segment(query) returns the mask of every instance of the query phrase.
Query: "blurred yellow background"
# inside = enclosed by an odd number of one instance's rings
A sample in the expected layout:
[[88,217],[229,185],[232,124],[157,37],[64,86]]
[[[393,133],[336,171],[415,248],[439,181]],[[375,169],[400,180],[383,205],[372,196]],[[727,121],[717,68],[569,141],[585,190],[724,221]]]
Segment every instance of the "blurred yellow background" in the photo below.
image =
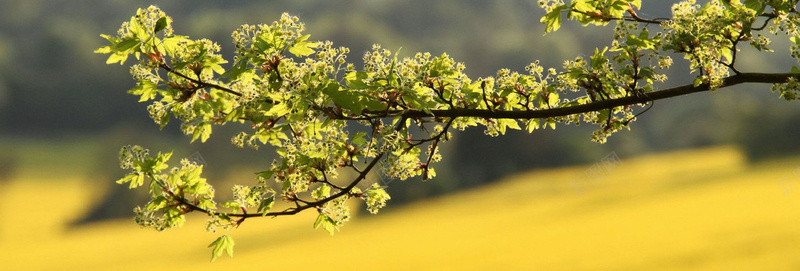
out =
[[[559,126],[558,131],[542,130],[531,134],[510,132],[503,137],[489,138],[478,128],[456,133],[453,141],[441,146],[444,159],[437,167],[438,177],[423,184],[416,180],[389,184],[390,205],[375,216],[365,214],[363,206],[353,206],[354,216],[334,237],[313,228],[314,214],[249,220],[231,234],[237,243],[233,259],[224,255],[211,264],[209,244],[220,235],[203,232],[205,217],[191,215],[183,228],[161,233],[139,227],[129,218],[133,204],[145,204],[142,193],[112,183],[123,175],[115,156],[121,145],[138,144],[157,152],[175,150],[176,158],[199,153],[208,163],[204,175],[216,186],[221,201],[230,196],[231,184],[253,184],[253,172],[264,170],[274,157],[273,150],[237,150],[229,141],[242,127],[218,127],[207,144],[189,144],[175,121],[162,130],[150,120],[146,105],[124,92],[135,86],[127,66],[105,65],[106,56],[91,52],[107,43],[99,34],[113,34],[137,9],[150,5],[129,1],[86,0],[82,1],[2,0],[0,4],[0,270],[210,270],[244,268],[260,269],[475,270],[800,270],[800,207],[800,106],[784,102],[765,85],[742,85],[728,89],[659,101],[628,130],[615,135],[604,146],[589,141],[593,126]],[[518,71],[538,59],[543,66],[558,68],[566,61],[609,45],[614,29],[566,22],[561,30],[545,35],[537,0],[491,1],[436,0],[235,1],[152,0],[174,19],[176,34],[214,40],[223,47],[223,55],[230,60],[234,54],[229,34],[243,24],[272,23],[284,11],[300,17],[314,40],[328,40],[353,50],[347,59],[360,68],[362,54],[375,43],[409,57],[418,51],[439,55],[445,52],[464,63],[471,78],[493,76],[500,67]],[[787,72],[797,64],[788,51],[794,43],[783,37],[773,39],[774,53],[761,53],[745,46],[737,57],[738,67],[747,72]],[[590,183],[576,182],[608,153],[619,154],[622,164]],[[681,55],[672,55],[676,67],[666,72],[671,80],[658,88],[691,83],[695,77]],[[646,1],[638,14],[651,18],[669,17],[672,1]]]
[[308,213],[293,217],[251,219],[230,234],[236,239],[234,258],[224,256],[209,264],[210,249],[205,247],[217,236],[203,231],[204,216],[190,216],[185,227],[161,233],[139,228],[129,218],[69,227],[69,223],[93,203],[92,188],[79,174],[61,176],[58,180],[47,178],[47,172],[22,172],[8,182],[0,184],[0,208],[3,219],[0,223],[0,270],[199,270],[253,268],[265,269],[386,270],[677,270],[792,270],[800,267],[800,230],[800,192],[794,170],[800,167],[800,158],[789,158],[749,164],[739,150],[733,147],[715,147],[621,159],[621,163],[588,186],[577,186],[574,180],[593,165],[529,172],[509,177],[480,189],[469,190],[392,209],[375,216],[358,214],[334,236],[312,228],[314,216]]

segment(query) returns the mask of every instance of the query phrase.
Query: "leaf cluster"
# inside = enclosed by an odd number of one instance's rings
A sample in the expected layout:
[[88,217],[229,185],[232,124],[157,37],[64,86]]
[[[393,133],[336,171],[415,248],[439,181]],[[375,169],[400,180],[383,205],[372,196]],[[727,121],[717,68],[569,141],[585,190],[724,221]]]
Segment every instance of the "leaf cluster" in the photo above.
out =
[[[197,211],[209,216],[207,230],[232,229],[252,217],[292,215],[310,208],[319,212],[313,226],[334,234],[350,216],[347,200],[363,200],[369,213],[377,213],[390,198],[383,187],[374,184],[372,172],[379,169],[384,176],[403,180],[416,177],[427,180],[437,176],[433,165],[441,160],[440,144],[452,139],[452,131],[480,125],[489,136],[500,136],[511,130],[555,129],[556,125],[587,123],[598,126],[591,139],[602,143],[612,133],[626,128],[656,100],[748,82],[775,83],[773,90],[789,101],[798,98],[796,68],[790,74],[765,74],[743,73],[735,66],[740,43],[744,42],[761,51],[769,51],[769,40],[758,32],[784,33],[792,42],[792,56],[800,59],[800,17],[795,9],[796,1],[712,1],[702,6],[687,0],[673,6],[673,19],[645,19],[635,12],[643,6],[641,1],[601,0],[579,0],[566,4],[561,0],[541,0],[539,5],[548,12],[541,20],[549,33],[562,25],[562,15],[586,25],[616,24],[612,44],[565,62],[560,69],[542,67],[534,61],[522,72],[500,69],[494,77],[471,78],[464,73],[465,66],[446,54],[414,53],[408,58],[377,45],[363,55],[364,66],[360,70],[346,60],[350,50],[327,41],[312,41],[299,18],[286,14],[272,24],[244,25],[232,33],[235,55],[230,61],[219,54],[220,46],[213,41],[173,35],[172,19],[155,6],[139,10],[114,36],[102,35],[110,44],[94,51],[109,55],[107,62],[124,64],[132,54],[138,61],[129,68],[137,83],[129,92],[148,104],[149,116],[162,127],[174,119],[181,122],[181,130],[193,140],[207,141],[216,125],[242,126],[242,132],[230,139],[238,147],[274,146],[279,157],[255,176],[255,186],[234,185],[232,200],[217,205],[214,201],[214,190],[201,176],[202,166],[183,159],[180,166],[166,171],[171,153],[160,153],[151,158],[147,150],[137,146],[125,146],[120,153],[121,166],[132,171],[118,181],[136,189],[149,181],[150,203],[136,209],[138,224],[162,230],[182,225],[186,213]],[[668,78],[662,73],[672,65],[672,54],[689,60],[689,70],[697,76],[693,84],[659,91],[656,84]],[[213,243],[212,261],[226,251],[232,256],[233,241],[227,233]],[[278,200],[291,206],[281,210],[272,210]],[[350,171],[354,179],[342,180],[339,176],[342,171]]]

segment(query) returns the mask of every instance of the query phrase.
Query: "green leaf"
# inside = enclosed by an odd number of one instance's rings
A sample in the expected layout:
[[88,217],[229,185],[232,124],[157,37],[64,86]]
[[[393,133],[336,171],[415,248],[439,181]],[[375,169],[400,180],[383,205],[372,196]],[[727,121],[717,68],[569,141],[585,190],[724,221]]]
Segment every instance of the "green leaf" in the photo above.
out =
[[275,196],[273,193],[271,196],[261,201],[258,208],[258,212],[262,213],[265,216],[270,211],[273,206],[275,202]]
[[240,118],[244,116],[244,113],[245,107],[240,106],[232,110],[225,116],[224,120],[225,122],[234,121],[239,121]]
[[164,53],[165,53],[170,56],[174,56],[174,54],[178,49],[181,42],[189,41],[189,38],[186,36],[179,36],[175,35],[177,36],[172,36],[164,38],[162,42],[163,44]]
[[695,78],[693,82],[693,86],[696,87],[697,87],[704,83],[703,78],[700,76],[699,76]]
[[134,161],[134,168],[136,171],[150,173],[158,173],[162,170],[166,169],[169,166],[165,163],[171,156],[173,152],[163,153],[159,152],[156,158],[146,158],[142,161],[138,160]]
[[205,142],[209,138],[212,131],[212,128],[211,123],[207,122],[203,122],[195,127],[192,137],[191,142],[193,142],[200,138],[201,142]]
[[[430,113],[430,109],[435,105],[431,102],[424,100],[425,94],[420,94],[421,90],[426,90],[426,88],[420,87],[415,88],[411,95],[403,95],[403,100],[408,104],[410,108],[426,112],[426,113]],[[406,94],[410,94],[407,91]]]
[[535,130],[540,128],[540,119],[529,119],[527,125],[527,131],[530,133],[532,133],[534,129]]
[[348,88],[355,89],[374,89],[377,87],[372,87],[364,83],[365,80],[371,78],[373,74],[365,72],[354,71],[346,74],[345,78],[346,84]]
[[288,107],[285,103],[279,103],[277,104],[272,106],[264,115],[278,117],[283,116],[289,113],[290,113],[290,109]]
[[380,110],[385,109],[383,105],[378,99],[352,90],[348,90],[340,91],[340,85],[332,83],[322,90],[322,92],[330,97],[335,104],[353,112],[354,114],[359,115],[364,110]]
[[112,52],[112,46],[110,45],[106,46],[104,46],[97,49],[93,51],[94,53],[103,54],[107,54]]
[[366,143],[367,140],[365,138],[366,134],[367,136],[366,132],[360,131],[361,132],[357,132],[353,137],[351,141],[353,145],[360,145]]
[[112,36],[104,34],[100,34],[100,36],[113,44],[117,43],[119,42],[119,38]]
[[140,41],[136,39],[127,39],[115,44],[112,48],[112,50],[116,52],[126,52],[130,51],[135,48],[136,48],[140,45]]
[[564,10],[568,8],[565,4],[560,6],[556,7],[539,20],[546,25],[545,33],[556,31],[560,28],[561,20],[562,20],[561,13]]
[[336,229],[336,222],[331,218],[327,215],[323,213],[320,213],[316,220],[314,224],[314,229],[316,229],[320,227],[320,226],[327,231],[332,235],[334,234],[334,230]]
[[160,127],[158,128],[162,129],[167,126],[171,118],[171,115],[167,112],[165,112],[160,118]]
[[517,130],[521,130],[521,128],[519,125],[517,120],[513,119],[500,119],[497,121],[503,125],[511,129]]
[[212,104],[208,102],[200,101],[194,103],[193,111],[200,117],[201,117],[205,120],[211,120],[214,116],[214,109]]
[[129,189],[132,189],[140,186],[143,185],[144,181],[144,173],[139,172],[137,173],[131,173],[116,181],[117,184],[122,184],[130,182],[129,183]]
[[555,130],[556,126],[556,123],[554,119],[548,119],[545,124],[553,130]]
[[134,179],[136,174],[131,173],[116,181],[117,184],[123,184],[129,182]]
[[642,2],[640,1],[642,0],[635,0],[627,2],[629,3],[637,9],[641,9]]
[[232,200],[222,203],[221,207],[236,210],[240,209],[243,207],[239,202]]
[[577,11],[584,12],[594,11],[595,7],[590,3],[586,0],[574,0],[576,1],[572,1],[572,9]]
[[626,40],[625,44],[632,46],[636,46],[640,50],[651,49],[655,49],[655,41],[649,38],[649,32],[645,27],[638,36],[633,35],[629,35]]
[[745,7],[752,10],[756,12],[757,16],[763,13],[766,7],[766,3],[764,1],[754,0],[746,0],[744,3]]
[[270,170],[268,170],[266,171],[257,172],[256,174],[257,176],[262,178],[266,180],[270,179],[274,172]]
[[144,173],[139,173],[137,174],[136,174],[134,179],[131,182],[129,186],[129,188],[135,188],[144,184]]
[[314,198],[318,199],[322,199],[327,198],[330,194],[331,187],[323,184],[317,189],[313,192],[314,194]]
[[235,244],[233,238],[226,234],[221,236],[211,243],[208,247],[213,247],[212,252],[212,257],[210,261],[212,262],[220,256],[221,256],[223,252],[227,253],[231,257],[233,257],[233,248]]
[[230,69],[222,74],[221,77],[227,77],[232,81],[239,79],[241,75],[245,72],[249,70],[248,68],[247,70],[247,64],[250,59],[250,58],[245,56],[238,59],[235,65]]
[[141,80],[137,86],[127,92],[130,94],[140,96],[139,102],[145,102],[151,100],[155,98],[158,92],[156,87],[156,83],[154,83],[148,80]]
[[316,229],[325,221],[325,217],[327,217],[322,213],[320,213],[314,223],[313,227]]
[[106,59],[106,64],[120,63],[120,65],[124,64],[128,57],[128,54],[126,53],[116,52],[109,56],[107,60]]
[[456,72],[453,66],[453,60],[445,52],[441,55],[433,58],[429,64],[428,63],[428,68],[430,73],[430,77],[457,77]]
[[233,257],[233,250],[235,243],[232,237],[225,235],[227,240],[228,240],[226,250],[226,254],[230,255],[229,256],[229,257]]
[[163,196],[158,196],[154,198],[149,202],[148,203],[145,208],[148,210],[152,210],[154,211],[159,210],[167,206],[167,199]]
[[732,54],[732,50],[726,49],[722,49],[721,51],[722,55],[727,61],[728,63],[732,63],[733,59]]
[[161,31],[166,28],[168,24],[167,17],[161,17],[156,23],[154,30],[155,33],[157,33]]
[[305,35],[298,38],[293,45],[289,48],[289,52],[299,57],[304,57],[313,54],[315,51],[311,48],[316,48],[320,45],[315,42],[305,42],[311,35]]
[[595,48],[595,52],[594,53],[590,58],[590,64],[593,68],[598,69],[602,68],[602,65],[608,62],[608,58],[607,58],[603,55],[608,51],[608,47],[604,47],[601,51],[599,48]]
[[129,21],[128,28],[129,31],[134,34],[134,36],[140,39],[141,40],[148,40],[149,36],[144,28],[140,23],[135,16],[130,18],[132,19]]
[[201,198],[199,202],[198,207],[208,210],[211,210],[216,209],[216,204],[211,200],[207,198]]

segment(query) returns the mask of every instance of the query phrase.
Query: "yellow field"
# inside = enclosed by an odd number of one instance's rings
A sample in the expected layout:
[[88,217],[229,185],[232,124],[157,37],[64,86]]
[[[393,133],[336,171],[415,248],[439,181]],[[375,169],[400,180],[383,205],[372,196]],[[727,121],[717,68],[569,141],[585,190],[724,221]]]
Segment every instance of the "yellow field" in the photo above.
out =
[[203,219],[198,216],[190,217],[184,228],[161,233],[139,228],[130,220],[104,222],[75,228],[65,226],[94,202],[80,176],[56,180],[36,180],[36,174],[21,174],[9,183],[0,183],[0,270],[247,270],[251,269],[294,270],[420,270],[729,270],[798,270],[800,264],[800,190],[786,190],[786,177],[800,166],[800,159],[786,159],[750,165],[735,147],[715,148],[625,159],[604,178],[578,195],[571,181],[590,166],[537,171],[515,176],[486,187],[413,204],[374,216],[358,215],[333,237],[321,230],[312,230],[313,214],[285,218],[249,220],[232,234],[237,243],[234,258],[225,256],[209,264],[210,250],[206,246],[217,236],[203,232]]

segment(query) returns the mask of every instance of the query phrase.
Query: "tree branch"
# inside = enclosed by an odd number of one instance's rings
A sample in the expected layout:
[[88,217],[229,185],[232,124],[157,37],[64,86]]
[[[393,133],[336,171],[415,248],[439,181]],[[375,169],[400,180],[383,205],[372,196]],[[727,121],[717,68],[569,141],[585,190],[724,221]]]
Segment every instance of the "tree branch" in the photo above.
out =
[[[502,111],[483,109],[466,109],[432,110],[428,113],[416,110],[381,112],[364,112],[368,114],[378,114],[399,115],[408,118],[443,117],[449,118],[468,117],[475,117],[505,119],[528,119],[557,117],[592,112],[615,107],[638,104],[699,92],[709,91],[709,84],[704,84],[696,86],[690,84],[652,92],[642,96],[631,96],[607,100],[601,100],[591,103],[574,106],[540,110],[520,111]],[[740,73],[723,79],[723,84],[718,88],[723,88],[745,83],[784,83],[790,78],[800,79],[800,74],[794,73]]]
[[236,96],[242,96],[242,94],[231,89],[216,84],[204,82],[198,79],[194,79],[187,76],[181,73],[174,71],[171,67],[166,64],[162,63],[163,64],[159,64],[159,67],[165,70],[170,73],[174,74],[191,82],[197,84],[201,88],[209,87],[214,88],[232,94]]

